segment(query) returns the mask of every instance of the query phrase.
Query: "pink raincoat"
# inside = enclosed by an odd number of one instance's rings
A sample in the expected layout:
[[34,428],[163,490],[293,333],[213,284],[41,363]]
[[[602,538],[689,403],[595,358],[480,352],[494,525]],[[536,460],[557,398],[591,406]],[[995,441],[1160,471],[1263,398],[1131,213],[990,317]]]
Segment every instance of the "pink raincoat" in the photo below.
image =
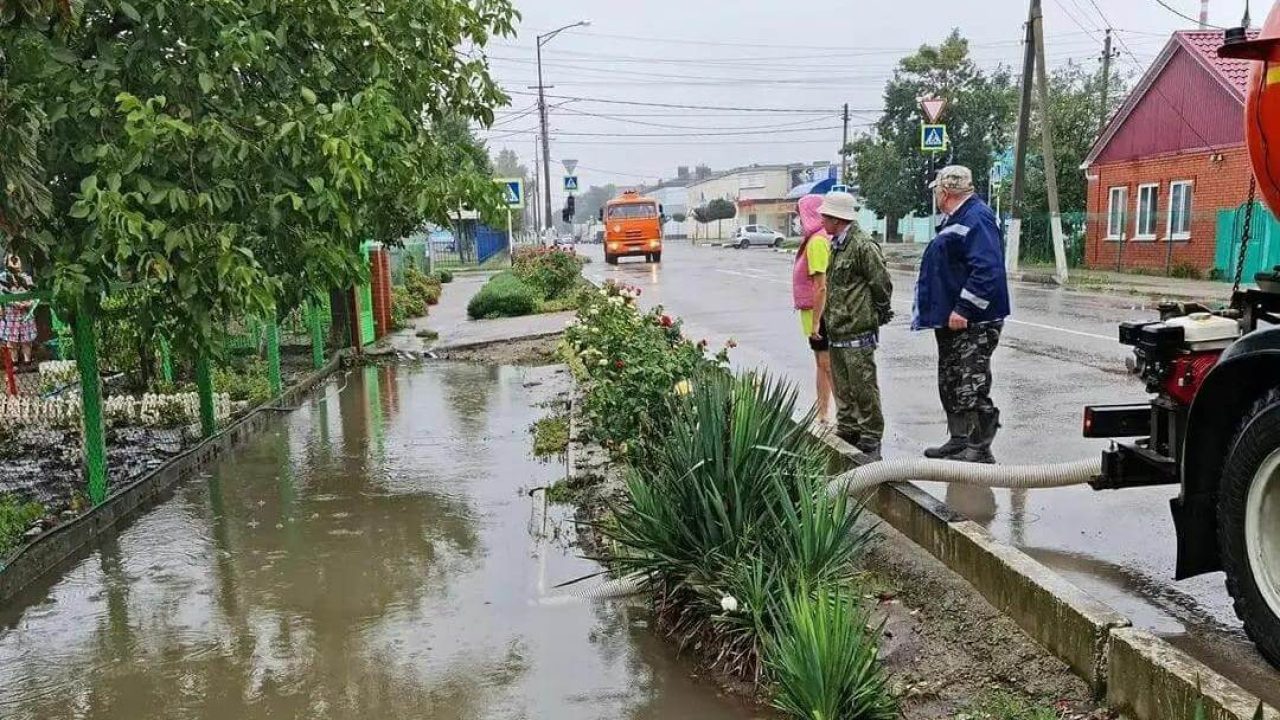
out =
[[808,243],[813,236],[823,231],[823,222],[819,211],[824,196],[814,194],[803,196],[796,204],[804,240],[797,252],[796,261],[793,268],[793,297],[794,305],[797,310],[813,310],[815,299],[815,289],[813,279],[809,271],[807,252]]

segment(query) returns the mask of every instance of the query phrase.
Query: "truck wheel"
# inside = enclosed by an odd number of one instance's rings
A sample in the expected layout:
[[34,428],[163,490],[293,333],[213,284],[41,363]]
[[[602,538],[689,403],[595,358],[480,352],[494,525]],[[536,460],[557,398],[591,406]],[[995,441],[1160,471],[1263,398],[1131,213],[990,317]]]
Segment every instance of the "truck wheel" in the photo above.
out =
[[1224,464],[1222,482],[1219,492],[1219,544],[1229,591],[1234,600],[1235,611],[1262,654],[1273,664],[1280,668],[1280,530],[1280,440],[1280,390],[1273,390],[1259,399],[1243,421]]
[[605,258],[606,263],[612,265],[617,265],[619,259],[614,255],[606,253]]
[[661,263],[662,256],[662,252],[657,252],[652,255],[653,261],[655,263]]

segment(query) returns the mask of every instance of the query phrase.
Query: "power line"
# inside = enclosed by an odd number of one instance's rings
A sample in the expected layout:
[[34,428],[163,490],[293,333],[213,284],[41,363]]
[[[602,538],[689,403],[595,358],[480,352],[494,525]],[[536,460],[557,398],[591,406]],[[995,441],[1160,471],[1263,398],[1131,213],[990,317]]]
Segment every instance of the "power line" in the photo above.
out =
[[[773,129],[736,131],[698,132],[648,133],[551,131],[558,137],[589,137],[628,138],[676,138],[756,135],[766,134],[771,135],[805,133],[823,131],[841,130],[841,125],[809,128]],[[523,130],[509,132],[514,134],[539,132],[535,127]],[[862,123],[859,127],[869,127],[875,123]]]
[[[590,37],[662,44],[691,45],[702,47],[723,47],[757,49],[762,48],[794,50],[795,44],[764,43],[757,40],[711,41],[704,39],[661,37],[650,37],[603,33],[591,31],[579,31],[574,34],[580,37]],[[882,53],[891,54],[897,52],[916,52],[920,46],[908,47],[897,47],[883,46],[870,48],[861,52],[878,54]],[[1021,44],[1021,40],[1015,41],[995,41],[988,43],[971,43],[969,47],[985,47],[1016,46]],[[820,46],[805,44],[805,48],[817,51],[831,51],[837,54],[848,51],[848,46]],[[529,46],[506,44],[504,45],[532,50]],[[746,59],[759,59],[758,55]]]
[[1067,18],[1084,32],[1090,34],[1091,38],[1096,38],[1091,31],[1086,28],[1074,14],[1070,12],[1064,4],[1059,0],[1053,0]]
[[[1180,11],[1164,0],[1155,0],[1157,4],[1173,14],[1183,19],[1190,21],[1199,25],[1201,19],[1192,17]],[[1205,23],[1205,27],[1211,28],[1219,30],[1223,30],[1224,28],[1211,24]]]
[[592,117],[645,126],[672,129],[699,130],[769,130],[792,127],[819,122],[827,120],[828,116],[820,116],[792,122],[773,125],[768,125],[745,127],[711,127],[665,124],[635,120],[628,117],[591,112],[570,108],[565,108],[566,111],[576,115]]
[[[547,95],[547,97],[579,102],[661,108],[707,110],[763,113],[800,114],[833,113],[833,109],[823,109],[819,110],[811,109],[718,106],[645,102],[558,95]],[[536,94],[528,91],[508,90],[509,94],[526,95]]]
[[[1156,92],[1174,112],[1188,129],[1209,149],[1216,152],[1217,148],[1203,136],[1193,123],[1188,120],[1180,108],[1164,94],[1155,81],[1149,84],[1148,89]],[[1139,61],[1136,55],[1122,36],[1116,35],[1117,40],[1128,55],[1132,64],[1140,73],[1148,71],[1150,67],[1144,67]],[[1098,14],[1107,25],[1111,25],[1109,20],[1098,4],[1097,0],[1089,0]]]

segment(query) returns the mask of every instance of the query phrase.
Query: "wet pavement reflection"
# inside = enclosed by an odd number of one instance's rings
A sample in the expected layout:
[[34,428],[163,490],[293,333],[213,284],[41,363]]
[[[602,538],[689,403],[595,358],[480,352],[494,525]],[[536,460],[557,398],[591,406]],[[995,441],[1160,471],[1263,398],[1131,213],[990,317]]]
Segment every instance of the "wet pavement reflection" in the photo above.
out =
[[568,523],[553,512],[546,521],[528,490],[554,481],[564,469],[530,459],[528,426],[546,411],[534,406],[569,381],[554,369],[435,364],[416,368],[380,367],[351,371],[199,478],[0,613],[0,717],[10,720],[189,718],[361,718],[748,718],[754,714],[693,680],[633,609],[615,605],[538,605],[538,586],[580,576],[595,568],[562,543]]

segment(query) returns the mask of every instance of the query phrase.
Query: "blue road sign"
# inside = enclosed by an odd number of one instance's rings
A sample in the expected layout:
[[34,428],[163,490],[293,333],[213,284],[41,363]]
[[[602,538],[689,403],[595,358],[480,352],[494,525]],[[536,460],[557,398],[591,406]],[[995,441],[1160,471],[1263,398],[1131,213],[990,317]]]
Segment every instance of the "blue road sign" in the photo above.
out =
[[498,178],[494,181],[502,186],[507,207],[511,209],[522,209],[524,206],[525,198],[523,188],[523,180],[519,178]]
[[946,150],[947,146],[947,136],[946,125],[942,124],[921,124],[921,150],[928,152],[941,152]]
[[579,190],[578,177],[575,175],[566,175],[564,178],[564,190],[568,192],[574,192]]

